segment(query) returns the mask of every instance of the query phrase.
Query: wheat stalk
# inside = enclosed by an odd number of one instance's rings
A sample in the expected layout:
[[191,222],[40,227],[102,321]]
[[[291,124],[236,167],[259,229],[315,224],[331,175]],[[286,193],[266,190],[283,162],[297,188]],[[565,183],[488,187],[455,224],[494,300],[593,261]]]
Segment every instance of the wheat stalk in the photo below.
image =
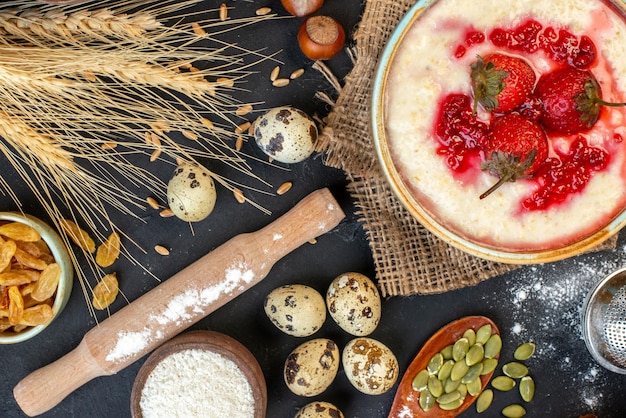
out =
[[[228,190],[244,189],[264,194],[268,184],[253,173],[249,163],[252,158],[234,149],[235,129],[241,122],[235,113],[240,104],[231,95],[257,62],[274,57],[221,41],[217,35],[273,17],[269,15],[219,21],[217,8],[209,20],[191,9],[202,0],[122,0],[105,2],[94,11],[95,1],[68,7],[34,7],[29,0],[10,1],[0,13],[0,88],[0,99],[4,103],[0,115],[0,151],[29,188],[59,229],[63,219],[69,218],[89,229],[100,243],[113,230],[120,231],[111,220],[111,209],[140,220],[147,193],[164,199],[166,183],[150,171],[150,164],[168,164],[174,167],[177,161],[206,161],[227,166],[260,184],[256,187],[213,173],[213,177]],[[90,300],[91,285],[88,278],[103,276],[90,253],[84,252],[82,257],[71,255],[86,299]],[[9,187],[2,173],[0,177],[0,189],[20,206],[19,198]],[[125,246],[124,254],[130,261],[135,259]],[[168,24],[161,22],[160,15],[169,15]],[[83,268],[82,258],[89,260],[87,270]],[[195,20],[196,24],[183,23],[183,18]],[[252,200],[245,199],[257,208],[266,211]],[[132,237],[124,236],[127,242],[136,244]]]

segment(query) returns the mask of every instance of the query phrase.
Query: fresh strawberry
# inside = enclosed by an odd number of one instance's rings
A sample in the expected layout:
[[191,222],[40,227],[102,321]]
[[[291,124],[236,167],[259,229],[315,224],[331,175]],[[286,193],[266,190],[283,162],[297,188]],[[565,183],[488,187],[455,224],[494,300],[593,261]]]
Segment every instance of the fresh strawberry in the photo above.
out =
[[517,108],[523,103],[532,91],[536,80],[535,72],[529,64],[523,58],[496,53],[487,55],[484,59],[478,55],[477,61],[471,64],[471,81],[474,94],[474,112],[479,102],[485,110],[500,113],[508,112]]
[[486,197],[507,181],[513,182],[518,179],[531,177],[536,170],[548,158],[548,140],[545,133],[538,123],[527,118],[517,113],[509,113],[494,118],[491,127],[488,146],[485,153],[486,159],[481,165],[481,169],[499,177],[498,182],[479,197],[482,199]]
[[539,120],[548,131],[568,135],[583,132],[592,128],[599,118],[603,106],[624,106],[626,103],[610,103],[602,100],[602,91],[596,78],[590,71],[569,67],[558,69],[541,76],[535,90],[535,96],[542,102],[542,113]]

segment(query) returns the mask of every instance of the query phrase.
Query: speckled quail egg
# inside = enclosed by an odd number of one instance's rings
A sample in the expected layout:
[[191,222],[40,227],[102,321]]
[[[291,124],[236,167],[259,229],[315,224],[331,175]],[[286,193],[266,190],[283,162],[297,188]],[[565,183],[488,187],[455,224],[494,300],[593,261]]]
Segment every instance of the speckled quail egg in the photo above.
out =
[[323,401],[316,401],[308,404],[301,408],[297,413],[294,418],[344,418],[343,414],[336,406],[331,403]]
[[377,327],[381,317],[381,299],[378,290],[373,282],[365,275],[354,272],[349,272],[336,277],[331,283],[326,294],[326,301],[330,315],[341,328],[350,334],[356,336],[363,336],[371,334]]
[[284,369],[284,380],[288,387],[294,394],[307,397],[317,396],[326,390],[334,380],[338,371],[340,361],[340,355],[338,347],[332,340],[324,338],[319,338],[304,342],[293,350],[288,356],[285,362]]
[[289,335],[300,337],[310,336],[320,329],[324,323],[326,318],[326,307],[324,299],[318,291],[309,286],[298,284],[280,286],[273,290],[265,297],[264,308],[266,314],[272,323],[279,329]]
[[215,184],[209,172],[206,168],[190,163],[182,163],[175,170],[167,186],[167,196],[168,204],[173,213],[179,218],[188,222],[195,222],[203,220],[213,211],[217,198],[217,194]]
[[374,339],[367,337],[358,337],[347,343],[342,354],[342,363],[347,377],[351,384],[359,391],[369,395],[378,395],[387,392],[396,382],[399,372],[399,365],[396,357],[390,349],[382,343]]
[[296,108],[288,106],[281,106],[270,110],[255,120],[253,126],[253,133],[256,143],[263,152],[279,162],[290,164],[303,161],[313,153],[318,134],[317,126],[313,120],[304,112]]

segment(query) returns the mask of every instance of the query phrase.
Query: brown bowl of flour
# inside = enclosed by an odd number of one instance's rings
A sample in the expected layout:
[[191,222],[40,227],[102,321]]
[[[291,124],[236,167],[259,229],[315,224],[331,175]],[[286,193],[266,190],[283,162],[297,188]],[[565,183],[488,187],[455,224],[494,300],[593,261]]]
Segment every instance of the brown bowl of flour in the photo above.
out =
[[212,331],[190,331],[181,334],[157,348],[148,358],[137,374],[131,393],[131,413],[133,418],[149,418],[183,416],[187,418],[201,417],[226,418],[265,418],[267,403],[267,390],[265,380],[258,361],[246,347],[228,335]]

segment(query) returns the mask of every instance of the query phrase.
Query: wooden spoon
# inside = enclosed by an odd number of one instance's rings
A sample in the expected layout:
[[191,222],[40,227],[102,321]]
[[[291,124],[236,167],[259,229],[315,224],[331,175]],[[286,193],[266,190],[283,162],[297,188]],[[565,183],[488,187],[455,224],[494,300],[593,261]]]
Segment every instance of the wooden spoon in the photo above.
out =
[[[470,328],[476,331],[483,325],[490,324],[492,328],[492,333],[499,334],[499,330],[493,321],[486,317],[480,316],[470,316],[455,321],[445,326],[435,333],[424,345],[407,369],[398,387],[388,418],[404,418],[408,417],[417,418],[433,417],[440,418],[447,418],[456,417],[468,408],[476,399],[478,395],[472,396],[468,394],[460,407],[451,411],[442,410],[436,405],[426,413],[419,405],[419,393],[412,388],[412,382],[417,373],[426,368],[431,358],[447,346],[452,344],[462,337],[465,331]],[[491,378],[493,372],[481,377],[482,391]]]

